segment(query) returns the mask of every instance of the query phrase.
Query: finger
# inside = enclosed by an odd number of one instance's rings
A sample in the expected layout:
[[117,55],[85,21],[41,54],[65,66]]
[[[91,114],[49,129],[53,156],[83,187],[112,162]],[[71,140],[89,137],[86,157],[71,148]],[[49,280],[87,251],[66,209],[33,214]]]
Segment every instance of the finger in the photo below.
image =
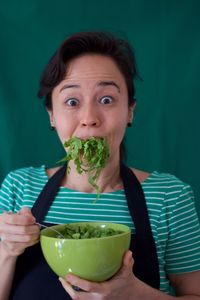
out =
[[100,283],[90,282],[92,281],[85,280],[79,277],[72,274],[68,275],[66,277],[67,282],[71,284],[73,286],[75,286],[79,288],[84,291],[89,292],[94,292],[98,293],[98,292],[102,291],[102,288]]
[[1,239],[4,239],[2,240],[10,243],[16,242],[20,243],[24,243],[33,244],[31,243],[37,240],[39,240],[39,235],[34,235],[36,234],[30,235],[31,234],[27,235],[12,234],[6,233],[2,233],[1,235]]
[[24,235],[8,233],[2,232],[1,235],[1,240],[4,241],[8,242],[9,243],[31,243],[39,240],[40,239],[40,235],[38,234],[34,234]]
[[[81,300],[99,299],[101,299],[98,297],[100,296],[95,293],[88,293],[85,291],[77,291],[74,286],[71,286],[69,282],[68,282],[63,278],[60,277],[59,280],[61,283],[66,292],[70,295],[72,299]],[[101,298],[102,300],[102,297]]]
[[35,244],[39,242],[39,238],[36,237],[27,242],[19,241],[20,242],[16,241],[9,241],[7,237],[3,237],[2,242],[2,243],[6,244],[9,248],[9,249],[13,249],[17,248],[24,249]]
[[64,279],[60,277],[59,276],[59,281],[60,281],[62,285],[65,290],[71,297],[73,300],[75,297],[77,292],[75,292],[75,291],[69,283]]
[[14,214],[4,213],[2,216],[1,221],[7,224],[20,225],[29,225],[34,224],[36,220],[35,219],[31,214],[27,215],[22,214],[18,213]]
[[5,224],[5,223],[0,225],[0,233],[10,234],[23,235],[39,235],[40,231],[40,227],[37,225],[36,224],[32,225],[24,225],[26,226],[19,225]]
[[24,242],[29,243],[32,241],[38,240],[40,235],[40,229],[38,225],[29,225],[25,226],[15,225],[1,224],[0,227],[0,235],[3,239],[8,241],[11,242]]
[[31,216],[29,215],[33,216],[31,211],[29,207],[23,206],[25,207],[21,207],[23,208],[17,213],[19,214],[27,216]]

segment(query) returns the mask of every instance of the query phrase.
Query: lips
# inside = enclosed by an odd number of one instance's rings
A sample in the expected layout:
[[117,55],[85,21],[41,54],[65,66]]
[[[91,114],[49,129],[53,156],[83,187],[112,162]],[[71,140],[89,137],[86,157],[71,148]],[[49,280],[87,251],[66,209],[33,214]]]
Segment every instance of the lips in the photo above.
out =
[[75,136],[78,138],[82,140],[86,140],[92,138],[104,138],[101,136],[92,135],[88,136]]

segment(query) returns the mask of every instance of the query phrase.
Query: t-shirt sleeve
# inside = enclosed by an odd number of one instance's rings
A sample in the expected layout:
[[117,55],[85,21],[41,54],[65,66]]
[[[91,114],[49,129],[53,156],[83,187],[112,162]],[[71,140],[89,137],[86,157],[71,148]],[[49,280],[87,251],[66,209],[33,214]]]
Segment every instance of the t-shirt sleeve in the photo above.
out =
[[177,274],[199,270],[200,270],[200,228],[199,221],[195,207],[194,202],[194,198],[192,188],[188,185],[184,184],[179,196],[175,201],[175,202],[169,223],[169,238],[167,243],[166,252],[166,270],[168,274]]
[[0,214],[4,212],[5,211],[9,211],[16,212],[16,200],[19,196],[20,198],[20,189],[14,176],[14,172],[10,172],[5,178],[2,183],[1,185],[0,192]]

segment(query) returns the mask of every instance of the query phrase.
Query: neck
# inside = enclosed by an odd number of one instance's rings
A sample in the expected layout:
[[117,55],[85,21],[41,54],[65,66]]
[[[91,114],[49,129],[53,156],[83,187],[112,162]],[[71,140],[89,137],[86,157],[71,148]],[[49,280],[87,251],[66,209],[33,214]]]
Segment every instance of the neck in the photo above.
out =
[[[98,179],[97,180],[97,184],[99,187],[101,193],[104,192],[109,192],[117,190],[123,188],[122,182],[120,176],[120,168],[119,159],[115,160],[117,161],[109,161],[106,167],[102,170]],[[77,190],[83,192],[91,193],[95,193],[96,191],[88,181],[89,178],[91,174],[87,173],[78,174],[77,170],[76,172],[76,167],[73,162],[69,162],[70,171],[68,175],[67,173],[65,177],[63,180],[62,185],[71,189]]]

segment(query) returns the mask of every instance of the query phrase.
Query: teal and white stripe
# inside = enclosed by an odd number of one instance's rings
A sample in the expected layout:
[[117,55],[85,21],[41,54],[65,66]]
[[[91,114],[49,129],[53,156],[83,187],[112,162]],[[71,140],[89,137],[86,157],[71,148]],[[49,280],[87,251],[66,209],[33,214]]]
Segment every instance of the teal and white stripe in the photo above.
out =
[[[170,285],[167,278],[167,274],[178,274],[200,270],[200,228],[196,212],[194,206],[193,193],[190,187],[174,176],[169,174],[159,173],[155,171],[141,184],[144,192],[148,210],[152,231],[156,244],[159,263],[161,284],[160,289],[166,293],[170,293]],[[45,219],[46,222],[53,223],[63,223],[83,221],[106,221],[120,223],[127,225],[134,231],[134,226],[128,209],[124,191],[120,190],[110,193],[102,193],[100,199],[96,200],[96,194],[83,193],[63,187],[61,187]],[[29,167],[17,170],[8,174],[3,183],[0,192],[0,206],[6,210],[17,212],[23,206],[32,207],[48,178],[45,171],[45,165],[38,168]]]

